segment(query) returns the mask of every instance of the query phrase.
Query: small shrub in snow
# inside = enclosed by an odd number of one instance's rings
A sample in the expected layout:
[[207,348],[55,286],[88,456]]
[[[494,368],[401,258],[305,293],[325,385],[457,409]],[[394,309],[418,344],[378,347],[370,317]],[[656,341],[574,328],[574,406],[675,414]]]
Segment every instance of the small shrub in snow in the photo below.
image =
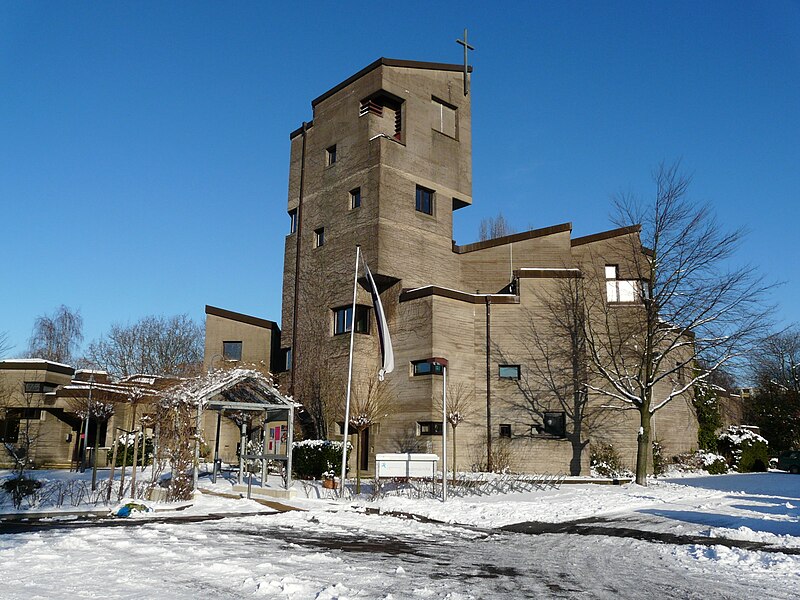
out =
[[728,472],[728,465],[724,456],[711,452],[698,451],[695,455],[701,468],[705,470],[710,474],[723,474]]
[[42,485],[40,481],[23,475],[6,479],[2,484],[2,490],[11,496],[13,505],[15,509],[20,509],[23,499],[31,497],[35,497]]
[[663,447],[659,441],[654,440],[652,444],[653,472],[655,476],[661,475],[667,471],[667,461],[664,455]]
[[[342,456],[342,442],[323,440],[305,440],[293,443],[293,452],[292,457],[294,474],[297,479],[321,479],[324,473],[334,471],[341,464]],[[352,444],[348,443],[348,453],[352,448]]]
[[718,437],[718,449],[725,457],[731,467],[741,472],[757,472],[766,471],[769,463],[769,456],[768,443],[766,439],[747,428],[735,426],[731,426]]
[[620,456],[611,444],[599,444],[591,446],[590,453],[590,465],[593,472],[602,477],[617,477],[630,475],[631,473],[624,465]]

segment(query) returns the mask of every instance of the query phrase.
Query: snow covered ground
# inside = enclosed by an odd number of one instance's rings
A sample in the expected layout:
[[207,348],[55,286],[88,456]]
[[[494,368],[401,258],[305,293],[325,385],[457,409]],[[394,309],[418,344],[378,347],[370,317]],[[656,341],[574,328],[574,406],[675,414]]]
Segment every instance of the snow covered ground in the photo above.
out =
[[[441,501],[399,498],[341,503],[319,500],[298,501],[307,511],[247,515],[202,522],[125,521],[125,526],[84,525],[68,522],[0,535],[0,577],[3,598],[238,598],[242,597],[343,599],[583,597],[590,598],[797,598],[800,587],[800,476],[773,473],[688,478],[655,482],[647,487],[572,485],[559,489]],[[194,509],[199,514],[226,511],[237,513],[258,510],[252,501],[202,497]],[[448,522],[421,522],[365,511],[379,507],[383,511],[405,511]],[[522,533],[498,528],[526,521],[563,525],[542,525],[544,533]],[[671,534],[670,543],[658,539]]]

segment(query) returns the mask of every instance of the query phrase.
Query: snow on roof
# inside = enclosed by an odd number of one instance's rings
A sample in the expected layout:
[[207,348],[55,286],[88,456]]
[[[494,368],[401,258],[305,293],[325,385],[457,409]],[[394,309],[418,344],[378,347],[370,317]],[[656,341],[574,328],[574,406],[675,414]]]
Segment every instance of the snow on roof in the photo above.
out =
[[71,369],[73,368],[72,365],[65,364],[38,358],[27,358],[25,359],[19,358],[15,359],[8,359],[0,360],[0,363],[17,363],[40,364],[45,364],[63,367]]

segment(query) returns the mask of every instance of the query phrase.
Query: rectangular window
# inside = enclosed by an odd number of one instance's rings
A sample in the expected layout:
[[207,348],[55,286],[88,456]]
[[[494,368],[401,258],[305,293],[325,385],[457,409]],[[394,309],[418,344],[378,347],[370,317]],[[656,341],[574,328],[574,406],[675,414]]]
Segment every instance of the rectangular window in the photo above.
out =
[[294,234],[297,229],[297,209],[293,209],[288,212],[290,219],[290,234]]
[[[352,326],[352,306],[333,309],[333,331],[334,335],[349,333]],[[369,334],[370,312],[370,307],[366,306],[356,305],[356,327],[355,332],[362,334]]]
[[639,281],[635,280],[627,280],[619,279],[618,265],[605,265],[605,272],[607,299],[608,303],[632,303],[637,301],[641,296],[641,286]]
[[44,382],[24,382],[24,389],[25,393],[44,393]]
[[416,210],[429,215],[433,215],[434,209],[434,192],[421,186],[416,186]]
[[291,370],[292,366],[292,348],[287,348],[283,350],[284,355],[283,366],[285,371]]
[[324,245],[325,241],[324,228],[319,228],[314,230],[314,248],[318,248]]
[[427,360],[412,361],[412,376],[430,375],[432,374],[441,375],[443,371],[443,367],[442,364],[436,363],[437,364],[432,363]]
[[442,422],[436,421],[426,421],[417,423],[418,431],[418,435],[436,435],[441,436],[443,430],[442,426]]
[[223,341],[223,359],[231,361],[241,361],[242,355],[242,341]]
[[565,412],[548,412],[544,414],[544,433],[550,435],[558,437],[565,437],[566,433],[565,424]]
[[350,191],[349,196],[350,194],[350,208],[353,209],[361,207],[361,192],[360,187],[354,189]]
[[432,98],[433,118],[433,129],[450,137],[456,138],[456,108],[449,105],[435,98]]
[[330,166],[337,162],[337,150],[336,145],[332,145],[326,149],[326,166]]
[[499,377],[503,379],[511,379],[520,380],[520,365],[499,365]]
[[685,385],[685,365],[680,363],[676,363],[676,368],[677,380],[680,385]]
[[512,438],[511,428],[511,424],[499,424],[499,438]]

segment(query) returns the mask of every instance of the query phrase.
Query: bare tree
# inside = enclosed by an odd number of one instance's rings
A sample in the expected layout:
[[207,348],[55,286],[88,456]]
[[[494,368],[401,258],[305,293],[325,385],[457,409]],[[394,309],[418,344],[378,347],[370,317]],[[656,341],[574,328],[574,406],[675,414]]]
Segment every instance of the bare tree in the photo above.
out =
[[608,415],[605,410],[590,407],[587,386],[588,368],[586,342],[586,311],[583,281],[577,269],[564,269],[562,273],[566,277],[554,279],[552,284],[536,296],[538,307],[527,310],[512,351],[497,344],[494,348],[508,362],[522,365],[519,378],[513,381],[521,395],[512,404],[528,413],[534,428],[541,431],[548,412],[558,411],[565,413],[565,436],[571,445],[570,475],[581,475],[583,454],[590,441],[590,435]]
[[[388,390],[387,383],[378,381],[375,377],[353,384],[348,428],[356,433],[356,493],[360,493],[361,441],[363,432],[379,422],[382,417],[386,417],[390,413],[391,401],[390,394]],[[340,415],[344,417],[344,407],[342,405]]]
[[[456,432],[458,426],[469,419],[475,410],[474,398],[474,390],[466,385],[462,381],[454,384],[450,383],[447,387],[447,420],[451,427],[452,431],[452,457],[453,479],[455,485],[457,473]],[[436,405],[441,412],[443,400],[441,394],[436,397]]]
[[0,358],[4,358],[13,347],[9,341],[7,332],[0,332]]
[[169,317],[159,316],[148,316],[131,325],[113,324],[107,335],[91,343],[87,349],[86,358],[88,362],[118,377],[124,377],[136,374],[154,374],[166,376],[186,376],[196,374],[200,369],[203,353],[203,330],[186,314]]
[[779,452],[796,448],[800,442],[800,329],[795,325],[783,331],[767,336],[759,345],[757,351],[752,354],[751,374],[757,386],[753,395],[746,407],[746,416],[749,423],[759,426],[760,432],[769,442],[771,451]]
[[0,431],[3,439],[3,447],[12,465],[13,476],[4,484],[5,489],[11,493],[13,505],[18,509],[24,497],[32,493],[40,484],[25,476],[27,469],[32,466],[32,456],[39,438],[39,427],[32,425],[36,414],[37,394],[29,390],[23,381],[19,390],[22,402],[14,400],[13,386],[6,386],[0,389],[0,421],[4,421],[4,431]]
[[[636,483],[646,485],[648,455],[651,448],[651,421],[652,415],[676,398],[690,396],[695,385],[723,366],[732,364],[743,357],[764,329],[769,311],[765,306],[765,293],[769,288],[750,267],[734,268],[728,266],[743,237],[742,230],[727,232],[722,229],[708,206],[690,201],[687,194],[691,178],[682,174],[677,163],[670,166],[661,165],[654,175],[656,194],[650,203],[630,196],[616,198],[617,222],[620,226],[642,225],[640,234],[620,238],[628,241],[628,247],[620,250],[619,264],[607,268],[606,277],[598,276],[594,293],[587,293],[586,345],[590,369],[589,390],[610,400],[610,407],[637,410],[640,424],[637,441]],[[703,372],[694,368],[699,357],[709,368]]]
[[60,305],[52,315],[42,315],[36,319],[29,342],[28,355],[33,358],[40,358],[59,363],[74,364],[75,354],[83,340],[83,320],[78,310],[71,309],[64,305]]
[[510,225],[501,212],[495,217],[488,217],[481,220],[479,228],[479,240],[484,241],[501,237],[515,233],[515,229]]

